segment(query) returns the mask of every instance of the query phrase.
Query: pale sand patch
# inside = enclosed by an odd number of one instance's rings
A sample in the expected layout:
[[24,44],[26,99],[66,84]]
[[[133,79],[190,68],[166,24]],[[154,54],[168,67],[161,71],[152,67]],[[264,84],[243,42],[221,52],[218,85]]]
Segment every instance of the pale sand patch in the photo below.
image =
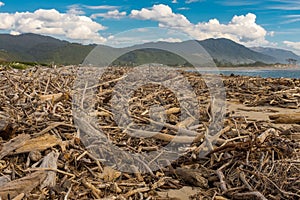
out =
[[195,187],[184,186],[183,188],[176,190],[177,189],[172,190],[172,189],[162,192],[158,192],[158,195],[161,197],[167,198],[171,198],[183,200],[187,200],[191,199],[189,197],[198,193],[202,189]]
[[[263,121],[268,123],[272,123],[272,122],[269,118],[270,115],[279,114],[294,114],[300,111],[299,109],[294,109],[284,108],[269,106],[262,106],[250,107],[237,102],[227,101],[226,104],[227,111],[231,112],[235,112],[230,116],[235,117],[245,117],[247,121],[251,122],[258,121]],[[291,124],[274,124],[274,126],[278,127],[287,128],[291,127]]]

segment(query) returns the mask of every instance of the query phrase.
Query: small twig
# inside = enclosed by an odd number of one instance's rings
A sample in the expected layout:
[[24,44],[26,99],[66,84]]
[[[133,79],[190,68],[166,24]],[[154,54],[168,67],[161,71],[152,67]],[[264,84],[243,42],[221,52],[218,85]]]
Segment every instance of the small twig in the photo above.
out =
[[252,192],[238,193],[234,194],[234,197],[237,198],[245,199],[247,197],[252,197],[252,196],[256,197],[255,199],[263,200],[267,200],[267,198],[263,197],[265,196],[260,193],[261,192],[255,191],[254,191]]
[[82,181],[83,185],[89,189],[91,189],[93,196],[94,196],[98,199],[102,198],[101,197],[101,191],[95,187],[95,186],[88,182],[84,179]]
[[76,177],[75,175],[61,170],[53,168],[32,168],[24,170],[25,172],[32,171],[53,171],[63,174],[70,176],[74,178]]
[[159,126],[165,127],[178,132],[179,133],[189,136],[198,136],[199,134],[198,132],[189,130],[184,128],[173,125],[170,124],[165,122],[163,123],[152,120],[147,118],[143,118],[137,117],[136,116],[134,117],[140,120],[147,121],[151,123],[155,124]]
[[76,161],[78,161],[85,156],[88,152],[86,151],[84,152],[76,158]]
[[136,134],[138,134],[144,136],[152,136],[153,138],[168,142],[178,143],[183,144],[187,144],[195,142],[197,142],[201,141],[201,139],[200,134],[198,137],[182,136],[171,135],[167,134],[154,132],[148,131],[143,130],[135,129],[128,128],[127,130],[134,132]]
[[243,172],[241,172],[239,173],[241,181],[245,184],[250,191],[253,191],[253,189],[250,185],[246,179],[245,173]]
[[73,185],[71,185],[66,194],[64,198],[64,200],[68,200],[68,197],[72,189]]
[[216,169],[216,173],[220,181],[220,186],[222,191],[225,192],[227,191],[227,187],[224,174],[223,173],[219,168],[217,171]]
[[241,170],[246,171],[251,174],[255,176],[257,176],[257,175],[262,177],[269,181],[278,191],[281,191],[279,192],[286,196],[298,196],[296,197],[300,198],[300,195],[295,193],[289,192],[287,192],[283,190],[275,183],[270,179],[262,173],[259,171],[254,172],[247,170],[243,169]]
[[274,161],[275,159],[275,154],[273,149],[272,152],[272,166],[270,172],[267,174],[269,175],[273,172],[275,165]]
[[37,137],[46,133],[55,128],[59,126],[65,126],[74,128],[73,127],[75,126],[68,124],[67,124],[63,122],[55,122],[51,123],[48,127],[41,131],[37,133],[31,135],[34,137]]
[[231,164],[231,162],[228,162],[226,163],[220,167],[220,168],[216,170],[216,173],[220,181],[220,186],[222,191],[225,192],[227,191],[227,187],[224,174],[223,173],[221,170],[225,168]]
[[90,158],[94,160],[98,167],[99,172],[103,173],[102,172],[104,171],[102,166],[101,165],[99,159],[98,159],[90,153],[88,151],[87,154]]
[[137,193],[140,193],[149,191],[151,189],[148,187],[143,187],[145,188],[140,188],[133,190],[130,191],[125,194],[124,197],[127,198]]
[[139,158],[137,156],[135,159],[144,165],[144,166],[151,175],[152,177],[156,177],[153,172],[147,164]]

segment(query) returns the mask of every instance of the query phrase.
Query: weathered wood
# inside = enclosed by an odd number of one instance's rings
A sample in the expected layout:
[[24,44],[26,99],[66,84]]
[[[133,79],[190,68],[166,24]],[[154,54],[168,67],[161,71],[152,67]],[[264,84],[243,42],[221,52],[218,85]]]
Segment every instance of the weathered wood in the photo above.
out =
[[278,123],[291,124],[300,124],[300,113],[295,113],[293,114],[281,114],[271,115],[268,117],[272,120],[274,120],[274,123]]
[[[133,88],[125,85],[132,84],[144,74],[128,78],[126,74],[132,72],[132,68],[110,68],[100,77],[91,78],[76,82],[77,67],[69,66],[55,69],[36,67],[21,71],[13,70],[0,70],[0,195],[2,199],[14,198],[38,199],[89,199],[93,198],[114,199],[172,199],[160,193],[170,194],[176,190],[172,198],[183,199],[235,199],[242,198],[299,199],[299,160],[300,154],[299,125],[274,124],[275,120],[267,121],[269,114],[294,113],[299,109],[300,95],[300,80],[283,78],[279,79],[240,76],[222,77],[226,93],[228,111],[221,124],[214,124],[214,119],[223,118],[213,111],[211,92],[202,77],[196,73],[179,71],[180,75],[187,79],[197,97],[176,96],[176,90],[182,89],[179,76],[172,76],[173,90],[154,84],[143,84],[130,93]],[[259,115],[264,115],[264,119],[255,116],[247,117],[250,112]],[[230,105],[234,102],[242,105],[240,110]],[[194,192],[182,192],[183,188],[189,188]],[[179,157],[174,161],[168,157],[174,155]],[[89,146],[84,146],[88,140],[94,142]],[[295,115],[291,115],[288,120],[295,120]],[[127,102],[121,100],[130,94]],[[111,145],[120,152],[110,150]],[[126,104],[125,110],[117,110]],[[92,76],[95,76],[94,70],[90,70]],[[116,104],[111,103],[116,96]],[[192,104],[195,99],[197,106]],[[124,167],[128,162],[130,167]],[[147,137],[135,137],[139,135]]]
[[16,154],[25,153],[33,151],[43,151],[45,150],[61,143],[61,140],[56,137],[56,136],[48,134],[47,134],[34,138],[30,139],[24,142],[21,146],[14,150],[15,151],[10,154]]
[[13,198],[22,193],[27,193],[31,192],[34,188],[38,187],[45,179],[46,178],[46,174],[45,173],[41,171],[37,171],[19,179],[17,179],[8,183],[4,185],[0,188],[0,197],[5,200],[9,198],[7,197]]
[[22,134],[12,139],[8,142],[4,144],[1,148],[0,155],[0,160],[4,157],[14,152],[16,149],[21,148],[22,148],[25,143],[30,139],[30,136],[26,134]]

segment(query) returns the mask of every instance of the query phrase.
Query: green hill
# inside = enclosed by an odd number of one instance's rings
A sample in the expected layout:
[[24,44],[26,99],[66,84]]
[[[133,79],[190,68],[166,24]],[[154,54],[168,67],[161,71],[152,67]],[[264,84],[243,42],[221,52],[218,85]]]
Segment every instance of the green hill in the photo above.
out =
[[240,44],[234,42],[228,39],[220,38],[222,39],[210,39],[204,40],[199,42],[213,58],[213,59],[221,65],[231,64],[234,65],[252,63],[258,62],[265,63],[276,63],[277,61],[275,57],[268,55],[263,54],[252,50]]
[[[293,55],[290,53],[285,54],[284,50],[272,50],[275,54],[265,50],[260,52],[256,49],[251,49],[227,39],[210,39],[201,41],[187,41],[176,43],[161,42],[147,43],[121,49],[116,49],[108,46],[100,45],[96,48],[104,58],[109,57],[113,57],[109,54],[118,54],[127,50],[128,53],[115,60],[113,64],[124,65],[138,65],[146,63],[158,63],[173,66],[188,66],[189,64],[185,59],[180,56],[176,55],[176,49],[180,49],[187,56],[199,54],[199,48],[192,45],[199,44],[205,49],[205,55],[202,59],[209,57],[213,59],[218,66],[230,66],[261,63],[283,63],[285,56]],[[93,49],[95,49],[96,45],[85,45],[64,41],[47,36],[32,34],[23,34],[18,36],[14,36],[7,34],[0,34],[0,61],[11,61],[44,63],[48,64],[52,63],[68,65],[69,64],[81,64]],[[175,51],[165,51],[161,49],[171,49]],[[278,53],[282,55],[278,57]],[[97,54],[95,59],[98,59]]]
[[145,49],[135,50],[131,51],[128,53],[121,56],[116,60],[113,63],[113,65],[131,65],[136,66],[148,63],[157,63],[166,65],[171,66],[191,66],[191,64],[183,58],[179,56],[174,53],[158,49],[147,48]]
[[34,34],[25,34],[17,36],[14,36],[6,34],[0,34],[0,52],[0,57],[2,60],[11,61],[34,62],[41,63],[51,63],[53,62],[59,64],[77,64],[82,63],[84,59],[88,54],[96,45],[83,45],[74,43],[70,43],[66,41],[62,41],[51,37],[38,35]]

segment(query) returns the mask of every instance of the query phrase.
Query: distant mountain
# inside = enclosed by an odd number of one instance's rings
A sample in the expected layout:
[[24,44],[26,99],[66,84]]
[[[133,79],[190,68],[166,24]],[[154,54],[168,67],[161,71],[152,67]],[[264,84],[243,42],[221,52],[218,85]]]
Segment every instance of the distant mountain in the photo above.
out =
[[[277,61],[275,57],[256,52],[244,46],[227,39],[207,39],[209,40],[197,41],[187,41],[174,43],[164,42],[154,42],[136,45],[126,48],[118,49],[105,46],[100,46],[95,49],[91,56],[86,59],[91,62],[88,64],[102,65],[106,65],[115,59],[117,59],[114,63],[122,65],[130,63],[132,65],[139,65],[151,62],[153,63],[157,62],[158,63],[170,65],[181,65],[187,66],[191,65],[208,66],[214,62],[219,66],[231,66],[256,63],[261,65],[266,64],[276,63]],[[118,60],[116,55],[123,55]],[[92,59],[96,58],[96,60]],[[107,61],[103,61],[107,59]]]
[[[18,36],[14,36],[7,34],[0,34],[0,61],[18,61],[44,63],[71,64],[78,64],[97,61],[100,57],[102,64],[111,63],[122,65],[138,65],[146,63],[159,63],[173,66],[177,65],[184,66],[188,66],[191,64],[207,65],[213,61],[219,66],[229,66],[254,63],[270,63],[285,62],[286,57],[298,59],[298,57],[292,57],[292,52],[284,52],[284,55],[277,51],[279,55],[270,53],[265,48],[257,49],[251,49],[227,39],[209,39],[201,41],[187,41],[175,43],[163,42],[152,42],[125,48],[118,49],[103,45],[85,45],[64,41],[47,36],[32,34],[23,34]],[[117,55],[123,55],[120,57]]]
[[277,59],[277,62],[282,63],[287,63],[287,59],[291,58],[296,60],[299,61],[300,61],[300,56],[297,55],[291,51],[280,49],[272,48],[256,47],[251,48],[251,49],[257,52],[274,57]]
[[30,34],[23,34],[18,36],[14,36],[7,34],[0,34],[0,60],[13,61],[33,62],[42,63],[49,63],[53,62],[61,64],[77,64],[81,63],[86,56],[96,45],[83,45],[74,43],[70,43],[66,41],[62,41],[51,37],[34,34],[28,33]]
[[199,42],[214,59],[221,63],[227,64],[226,63],[230,64],[230,63],[235,65],[239,64],[243,64],[259,62],[266,63],[276,63],[277,61],[275,57],[268,55],[256,52],[242,45],[232,41],[228,39],[220,38],[222,39],[210,39],[204,40]]

